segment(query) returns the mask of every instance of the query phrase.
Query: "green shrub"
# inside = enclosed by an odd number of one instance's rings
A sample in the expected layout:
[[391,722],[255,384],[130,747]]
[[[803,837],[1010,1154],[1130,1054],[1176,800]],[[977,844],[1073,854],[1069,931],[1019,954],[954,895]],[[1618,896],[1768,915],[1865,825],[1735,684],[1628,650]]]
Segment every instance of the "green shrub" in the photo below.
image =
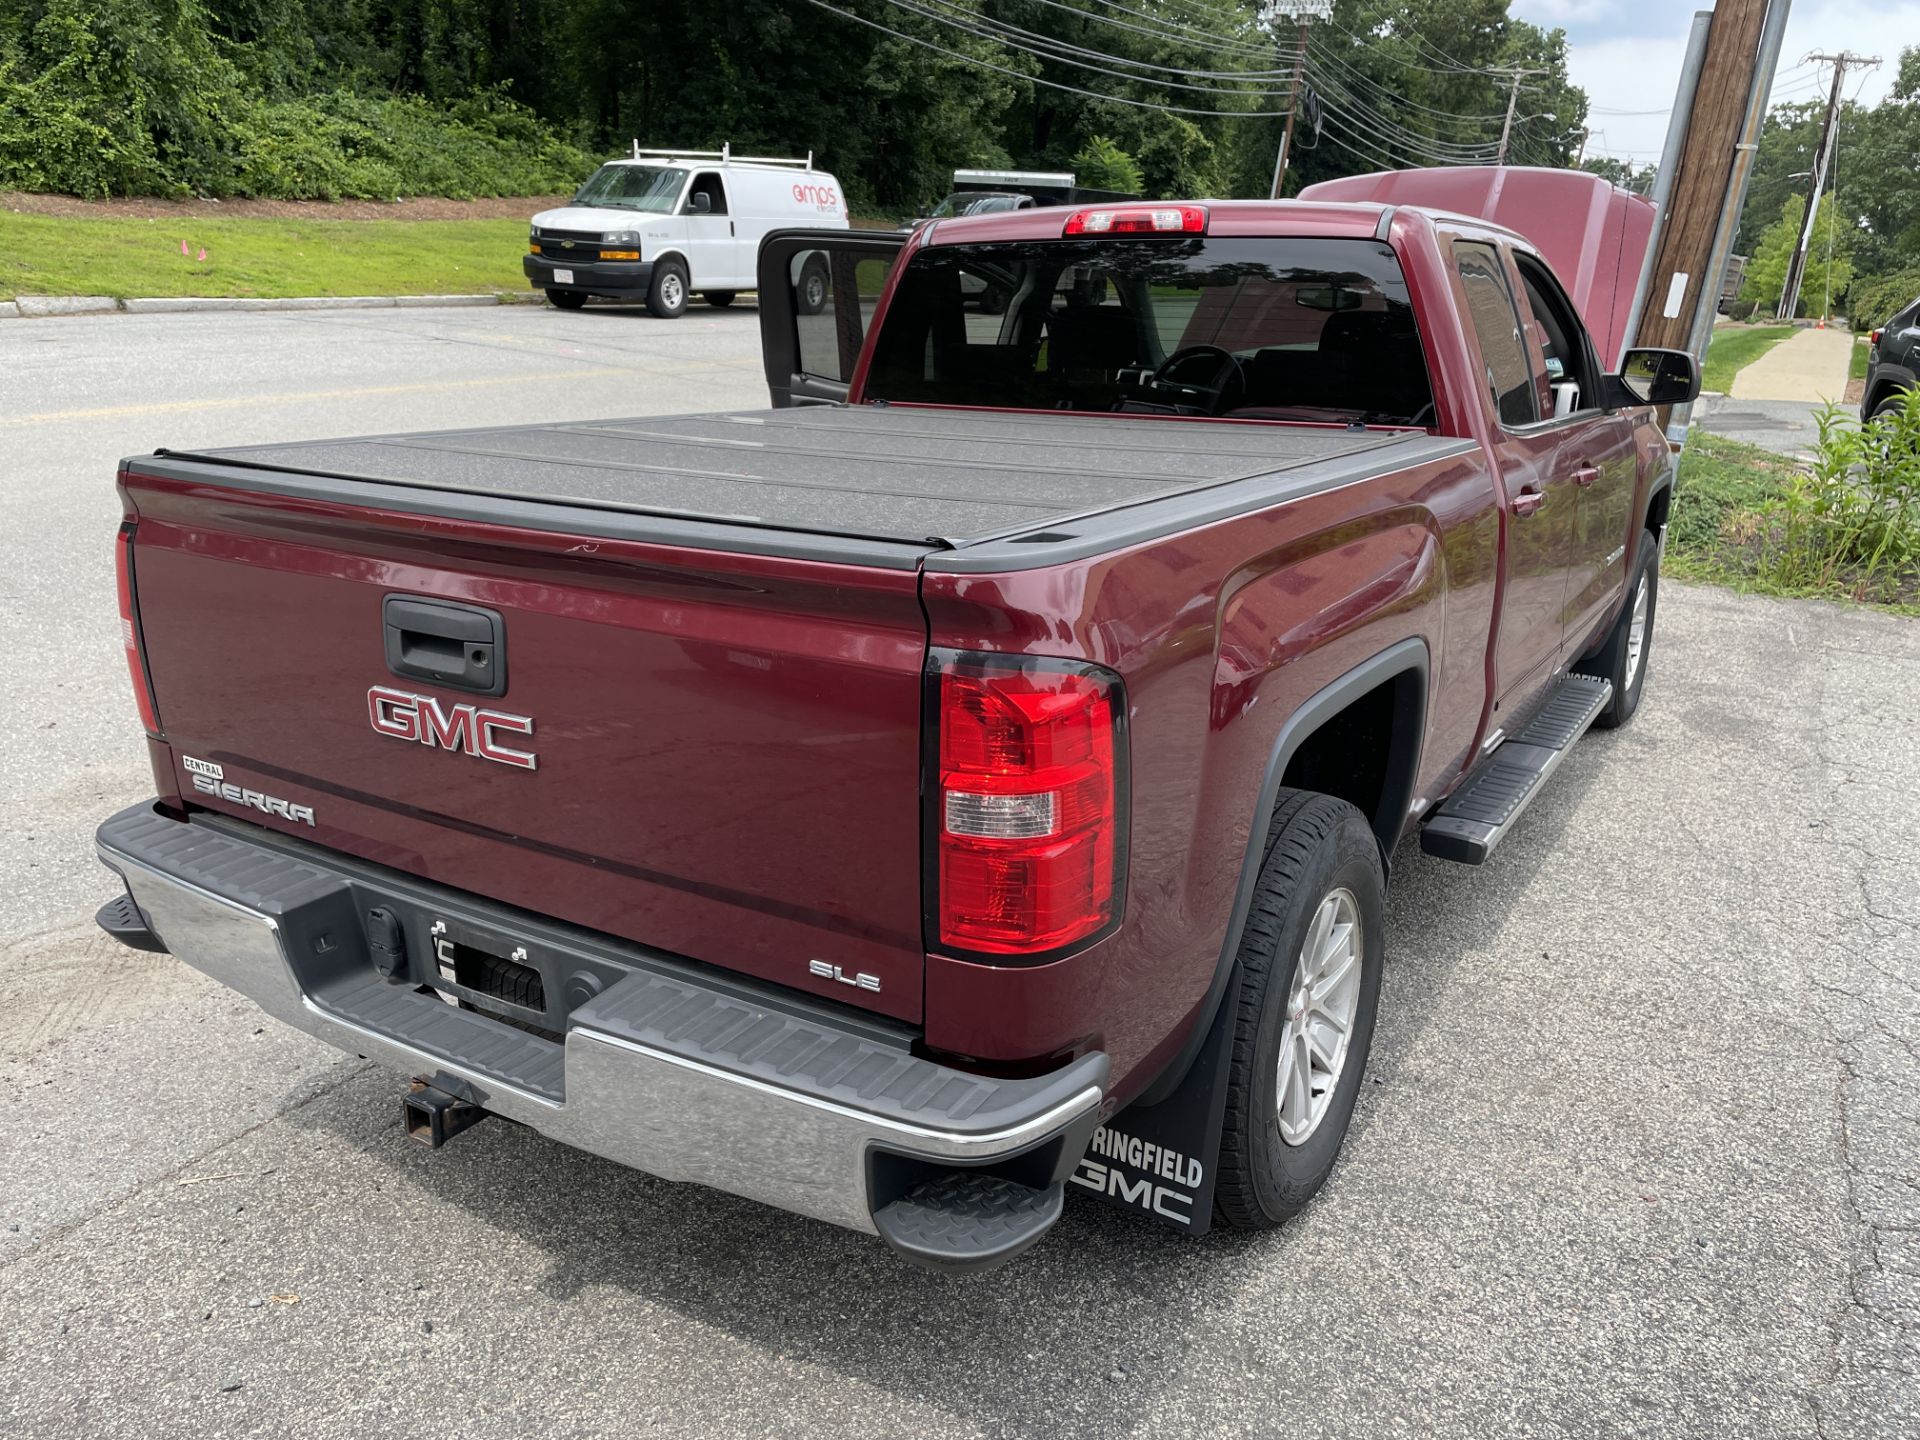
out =
[[593,159],[498,89],[483,90],[443,107],[416,96],[366,95],[341,85],[300,96],[270,95],[253,83],[231,56],[246,49],[212,41],[206,10],[194,0],[50,0],[24,18],[0,0],[0,187],[84,195],[193,194],[289,199],[381,198],[424,194],[456,197],[539,194],[571,189],[592,169]]
[[1761,578],[1781,588],[1846,595],[1860,600],[1893,601],[1910,598],[1920,574],[1920,390],[1908,391],[1905,404],[1861,426],[1837,406],[1827,406],[1816,416],[1820,436],[1811,461],[1761,513],[1769,526],[1760,567]]

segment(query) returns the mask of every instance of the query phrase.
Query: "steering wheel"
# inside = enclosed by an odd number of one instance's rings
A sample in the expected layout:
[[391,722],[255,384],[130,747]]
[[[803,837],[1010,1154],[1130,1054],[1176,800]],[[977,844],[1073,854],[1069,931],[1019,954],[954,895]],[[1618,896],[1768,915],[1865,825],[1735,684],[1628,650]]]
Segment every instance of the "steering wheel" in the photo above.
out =
[[[1204,398],[1210,411],[1220,409],[1230,389],[1237,387],[1244,396],[1246,386],[1244,370],[1238,358],[1224,348],[1209,344],[1196,344],[1179,349],[1165,359],[1155,370],[1151,378],[1152,387],[1179,390],[1198,399]],[[1208,372],[1209,382],[1174,379],[1175,372],[1192,361],[1209,357],[1216,362]]]

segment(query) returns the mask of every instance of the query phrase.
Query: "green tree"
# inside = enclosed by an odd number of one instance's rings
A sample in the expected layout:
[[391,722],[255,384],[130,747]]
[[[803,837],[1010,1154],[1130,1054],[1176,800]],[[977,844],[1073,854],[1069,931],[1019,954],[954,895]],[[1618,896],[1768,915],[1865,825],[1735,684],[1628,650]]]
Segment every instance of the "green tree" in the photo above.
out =
[[[1842,301],[1852,279],[1852,254],[1855,242],[1855,228],[1837,218],[1832,193],[1823,195],[1812,229],[1796,315],[1819,314],[1829,297],[1836,306]],[[1763,310],[1772,311],[1779,303],[1791,261],[1799,243],[1806,212],[1805,197],[1789,194],[1775,222],[1764,231],[1747,265],[1740,293],[1742,299],[1754,301]]]
[[1078,184],[1095,189],[1134,193],[1140,192],[1144,184],[1140,168],[1131,156],[1108,137],[1093,134],[1071,159]]

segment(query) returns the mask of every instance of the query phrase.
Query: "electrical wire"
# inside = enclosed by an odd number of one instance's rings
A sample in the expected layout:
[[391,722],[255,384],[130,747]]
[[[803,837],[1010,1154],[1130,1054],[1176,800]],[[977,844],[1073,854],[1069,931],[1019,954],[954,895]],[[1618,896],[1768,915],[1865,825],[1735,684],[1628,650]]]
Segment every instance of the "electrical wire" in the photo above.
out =
[[[946,47],[932,40],[895,29],[881,22],[842,8],[825,0],[804,0],[808,4],[878,32],[972,66],[1004,75],[1019,81],[1095,100],[1166,113],[1216,118],[1283,118],[1286,111],[1244,110],[1216,110],[1168,104],[1095,91],[1030,74]],[[1140,77],[1120,77],[1136,81]]]
[[[900,8],[912,10],[934,20],[1039,56],[1094,70],[1106,69],[1102,62],[1172,75],[1231,80],[1288,79],[1291,70],[1259,71],[1213,71],[1161,65],[1082,47],[969,10],[955,0],[886,0]],[[1278,89],[1247,90],[1239,93],[1284,99],[1288,92],[1285,87]],[[1218,87],[1181,85],[1176,82],[1155,80],[1151,83],[1218,94]],[[930,4],[939,7],[940,13],[925,7]],[[1074,57],[1087,57],[1086,62]]]

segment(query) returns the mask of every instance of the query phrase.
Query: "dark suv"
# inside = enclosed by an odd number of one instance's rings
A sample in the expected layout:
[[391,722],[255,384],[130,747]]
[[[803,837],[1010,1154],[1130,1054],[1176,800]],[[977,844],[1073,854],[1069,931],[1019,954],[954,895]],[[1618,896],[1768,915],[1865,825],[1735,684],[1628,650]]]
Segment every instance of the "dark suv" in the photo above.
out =
[[1903,403],[1905,392],[1916,384],[1916,375],[1920,370],[1920,300],[1916,300],[1881,327],[1870,332],[1869,366],[1861,406],[1862,420],[1870,419]]

